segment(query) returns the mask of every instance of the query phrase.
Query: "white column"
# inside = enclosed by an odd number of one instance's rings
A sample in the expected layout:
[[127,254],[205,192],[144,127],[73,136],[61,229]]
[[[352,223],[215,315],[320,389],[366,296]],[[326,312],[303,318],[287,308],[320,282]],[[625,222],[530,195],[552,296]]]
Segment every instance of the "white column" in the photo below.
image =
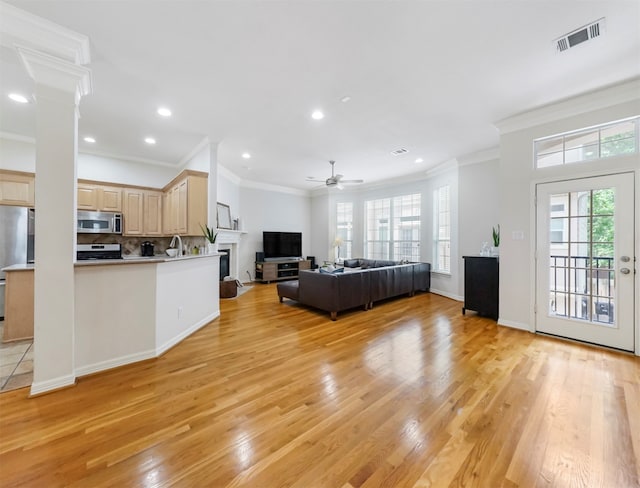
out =
[[35,394],[73,384],[75,380],[74,342],[75,312],[75,291],[74,268],[76,248],[76,199],[77,185],[76,172],[78,104],[81,97],[91,91],[91,75],[88,69],[65,60],[26,48],[18,48],[18,52],[27,70],[36,83],[36,122],[35,239],[34,324],[34,381],[30,392]]

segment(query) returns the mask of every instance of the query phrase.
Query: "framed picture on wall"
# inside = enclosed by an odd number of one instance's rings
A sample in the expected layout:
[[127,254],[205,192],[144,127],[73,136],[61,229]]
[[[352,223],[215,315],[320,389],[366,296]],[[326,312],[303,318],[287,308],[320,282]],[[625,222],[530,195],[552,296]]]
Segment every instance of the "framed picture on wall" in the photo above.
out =
[[217,228],[222,229],[232,229],[232,223],[230,211],[230,207],[228,205],[218,202],[217,205]]

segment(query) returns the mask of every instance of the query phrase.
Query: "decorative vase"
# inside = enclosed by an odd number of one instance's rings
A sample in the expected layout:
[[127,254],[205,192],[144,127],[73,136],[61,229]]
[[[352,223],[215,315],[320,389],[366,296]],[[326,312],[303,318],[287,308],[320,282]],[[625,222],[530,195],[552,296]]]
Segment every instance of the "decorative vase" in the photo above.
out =
[[211,242],[207,243],[207,253],[209,254],[213,254],[218,252],[218,242],[210,243]]

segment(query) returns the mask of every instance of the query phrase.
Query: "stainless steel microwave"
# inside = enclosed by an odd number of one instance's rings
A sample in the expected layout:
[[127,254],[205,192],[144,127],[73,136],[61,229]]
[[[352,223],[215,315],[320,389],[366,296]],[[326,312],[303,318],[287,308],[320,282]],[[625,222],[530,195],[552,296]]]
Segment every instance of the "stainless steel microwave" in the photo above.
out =
[[77,211],[77,233],[99,233],[122,234],[122,214],[110,212],[82,211]]

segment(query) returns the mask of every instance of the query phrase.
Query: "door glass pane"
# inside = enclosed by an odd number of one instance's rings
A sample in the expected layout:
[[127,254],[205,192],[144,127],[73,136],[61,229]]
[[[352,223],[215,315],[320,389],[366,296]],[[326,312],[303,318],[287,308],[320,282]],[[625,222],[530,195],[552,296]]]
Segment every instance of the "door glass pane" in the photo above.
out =
[[549,315],[606,326],[615,326],[615,287],[613,266],[614,262],[614,222],[615,200],[614,190],[612,188],[550,195],[549,204],[549,246],[550,252],[549,285]]

